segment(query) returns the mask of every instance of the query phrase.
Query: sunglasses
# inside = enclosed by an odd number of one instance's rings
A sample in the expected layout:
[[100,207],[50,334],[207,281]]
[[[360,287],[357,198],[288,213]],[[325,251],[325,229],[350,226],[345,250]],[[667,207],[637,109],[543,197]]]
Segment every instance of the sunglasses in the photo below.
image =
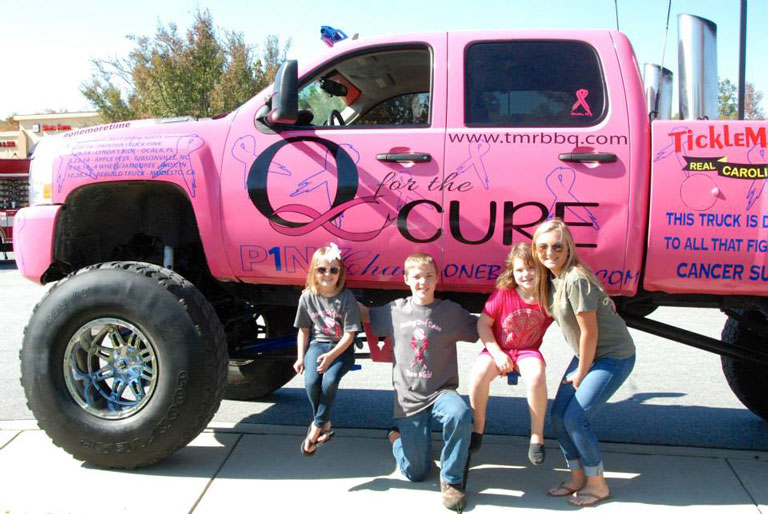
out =
[[320,266],[316,268],[316,270],[319,274],[325,274],[329,272],[334,275],[338,274],[340,272],[340,268],[335,266],[329,268],[323,267],[325,266]]
[[566,247],[561,243],[558,242],[551,245],[545,243],[541,243],[536,245],[538,253],[546,254],[550,248],[553,253],[558,254],[562,252]]

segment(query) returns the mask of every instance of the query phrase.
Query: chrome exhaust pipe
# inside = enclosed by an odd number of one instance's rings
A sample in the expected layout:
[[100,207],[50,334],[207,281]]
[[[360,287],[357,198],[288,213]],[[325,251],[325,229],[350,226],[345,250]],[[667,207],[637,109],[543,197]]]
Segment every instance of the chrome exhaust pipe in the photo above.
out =
[[703,18],[687,14],[679,14],[678,19],[678,65],[679,87],[679,110],[681,119],[718,119],[718,84],[717,69],[716,24]]
[[672,85],[673,73],[672,71],[657,64],[645,63],[644,68],[644,87],[646,99],[647,112],[651,121],[658,119],[666,120],[671,118],[672,112]]

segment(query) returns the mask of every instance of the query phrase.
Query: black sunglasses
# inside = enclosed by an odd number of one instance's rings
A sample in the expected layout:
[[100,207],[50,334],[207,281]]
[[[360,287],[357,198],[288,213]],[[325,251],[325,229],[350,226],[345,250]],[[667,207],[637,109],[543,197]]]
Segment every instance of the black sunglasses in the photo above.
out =
[[328,272],[335,275],[339,273],[340,272],[340,268],[335,266],[328,268],[327,268],[323,266],[316,267],[316,271],[321,274],[324,274]]
[[547,243],[541,243],[536,246],[538,252],[542,253],[546,253],[550,248],[553,253],[557,254],[562,252],[566,247],[561,243],[557,242],[550,245],[545,244]]

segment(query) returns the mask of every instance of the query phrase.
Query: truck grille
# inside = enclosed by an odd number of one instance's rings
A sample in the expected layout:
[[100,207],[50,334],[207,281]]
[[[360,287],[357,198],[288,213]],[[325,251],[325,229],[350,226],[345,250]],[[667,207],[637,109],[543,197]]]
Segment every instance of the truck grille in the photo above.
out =
[[27,177],[22,178],[0,178],[0,210],[17,210],[22,208],[28,206],[29,183]]

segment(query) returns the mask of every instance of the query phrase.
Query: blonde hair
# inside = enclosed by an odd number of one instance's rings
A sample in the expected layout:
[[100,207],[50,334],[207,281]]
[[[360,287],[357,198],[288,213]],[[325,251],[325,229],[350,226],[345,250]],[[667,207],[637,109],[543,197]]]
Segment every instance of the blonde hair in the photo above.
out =
[[415,253],[408,256],[405,261],[403,268],[403,272],[407,279],[408,272],[410,269],[421,266],[427,264],[431,265],[439,276],[440,271],[434,258],[430,255],[425,253]]
[[530,243],[520,242],[513,246],[507,256],[505,262],[505,270],[497,279],[495,287],[498,289],[514,289],[519,287],[514,278],[514,260],[519,259],[524,262],[526,266],[536,269],[536,264],[533,257]]
[[[554,218],[539,225],[534,233],[532,241],[533,251],[533,259],[536,265],[536,277],[535,286],[537,299],[541,308],[551,317],[553,305],[560,305],[563,301],[565,287],[562,286],[568,278],[575,274],[586,278],[590,284],[604,291],[602,284],[587,265],[582,262],[576,252],[576,248],[572,233],[566,224],[560,218]],[[536,249],[538,238],[544,234],[556,230],[560,236],[560,241],[564,246],[567,253],[566,260],[562,267],[560,276],[561,286],[555,292],[552,306],[548,302],[551,273],[540,260]]]
[[[333,248],[330,246],[326,246],[317,249],[314,253],[311,260],[309,269],[306,280],[305,291],[309,291],[313,294],[318,294],[316,272],[319,262],[326,257],[327,254],[336,255],[338,252],[338,248]],[[338,263],[339,270],[336,293],[343,291],[345,287],[346,272],[343,262],[340,258],[334,258],[330,264]]]

